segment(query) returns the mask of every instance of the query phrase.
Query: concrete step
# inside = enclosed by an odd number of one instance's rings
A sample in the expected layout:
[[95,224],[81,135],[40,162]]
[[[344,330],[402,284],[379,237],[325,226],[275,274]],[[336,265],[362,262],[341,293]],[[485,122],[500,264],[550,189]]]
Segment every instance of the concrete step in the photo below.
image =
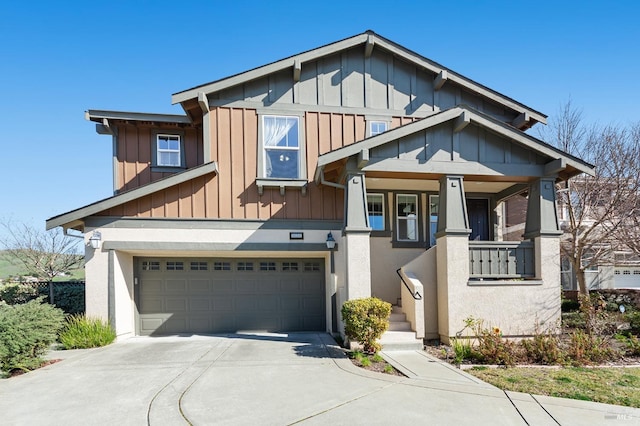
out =
[[391,322],[405,322],[406,320],[406,316],[405,314],[400,312],[401,313],[391,313],[389,320]]
[[416,339],[414,331],[395,331],[389,330],[384,333],[379,341],[385,351],[404,350],[419,350],[423,348],[423,343],[421,339]]
[[388,330],[391,331],[411,331],[411,324],[407,321],[390,321]]

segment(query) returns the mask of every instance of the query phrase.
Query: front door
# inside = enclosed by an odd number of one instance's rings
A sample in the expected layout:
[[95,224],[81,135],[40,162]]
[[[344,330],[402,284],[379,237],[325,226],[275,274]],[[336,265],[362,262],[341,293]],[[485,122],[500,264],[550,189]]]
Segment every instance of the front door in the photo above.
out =
[[470,240],[489,241],[489,199],[466,199],[469,222],[472,231],[470,235]]

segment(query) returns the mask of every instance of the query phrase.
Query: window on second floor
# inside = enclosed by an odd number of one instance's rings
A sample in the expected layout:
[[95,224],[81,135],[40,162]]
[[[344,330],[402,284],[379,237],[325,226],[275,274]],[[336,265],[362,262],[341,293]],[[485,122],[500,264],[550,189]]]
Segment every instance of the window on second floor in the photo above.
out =
[[157,148],[156,164],[157,166],[172,167],[181,167],[181,139],[179,135],[159,134],[157,136],[157,143],[156,150]]
[[153,133],[152,146],[152,171],[161,172],[176,172],[186,168],[186,157],[184,145],[184,132],[165,132],[160,130]]
[[287,179],[299,179],[303,178],[301,163],[302,159],[301,151],[300,130],[300,117],[293,116],[264,115],[262,118],[262,146],[263,152],[262,177],[266,178]]
[[370,121],[369,124],[369,136],[374,136],[382,133],[388,130],[388,123],[385,121]]

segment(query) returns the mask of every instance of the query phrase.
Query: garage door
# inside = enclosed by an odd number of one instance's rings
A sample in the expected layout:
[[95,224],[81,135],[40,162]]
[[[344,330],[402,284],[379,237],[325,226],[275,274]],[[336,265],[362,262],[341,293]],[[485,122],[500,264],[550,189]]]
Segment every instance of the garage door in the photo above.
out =
[[187,333],[219,333],[243,331],[324,331],[326,327],[325,314],[325,288],[324,259],[239,259],[217,258],[136,258],[137,277],[136,300],[139,315],[138,330],[140,335]]
[[615,288],[640,288],[640,267],[616,267],[614,271]]

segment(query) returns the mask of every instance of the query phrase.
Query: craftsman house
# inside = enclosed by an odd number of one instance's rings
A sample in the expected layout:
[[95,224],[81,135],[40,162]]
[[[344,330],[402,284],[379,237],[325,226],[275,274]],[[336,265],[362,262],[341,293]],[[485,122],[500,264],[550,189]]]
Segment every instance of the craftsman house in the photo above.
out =
[[[591,166],[523,132],[546,118],[543,114],[369,31],[361,34],[172,95],[172,103],[182,105],[185,115],[176,115],[90,110],[85,115],[113,144],[114,196],[48,219],[47,228],[61,227],[84,232],[86,245],[87,314],[110,319],[119,336],[243,331],[341,331],[340,306],[345,300],[373,295],[399,306],[407,318],[413,339],[448,338],[464,326],[463,319],[470,315],[501,327],[506,336],[531,335],[536,322],[553,324],[560,315],[559,229],[555,206],[554,182],[592,171]],[[506,198],[527,193],[526,227],[521,241],[503,241],[501,205]]]

